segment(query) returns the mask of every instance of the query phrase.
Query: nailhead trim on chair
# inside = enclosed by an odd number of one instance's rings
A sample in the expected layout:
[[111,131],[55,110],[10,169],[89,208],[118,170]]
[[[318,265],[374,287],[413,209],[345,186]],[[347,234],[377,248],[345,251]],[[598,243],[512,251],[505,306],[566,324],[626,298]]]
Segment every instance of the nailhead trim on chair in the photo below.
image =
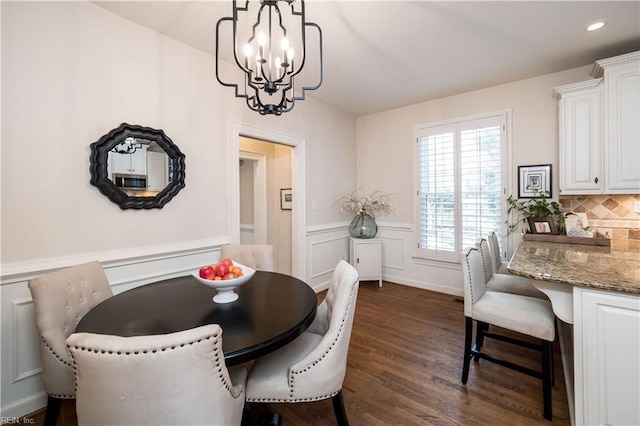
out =
[[309,398],[299,398],[292,400],[293,399],[271,398],[261,398],[247,399],[247,402],[263,402],[284,403],[307,402],[311,402],[318,401],[330,398],[334,396],[340,392],[339,390],[333,393],[317,397]]
[[[40,336],[40,337],[42,341],[45,346],[56,359],[71,369],[73,369],[72,365],[61,358],[60,357],[46,342],[42,336]],[[60,399],[75,399],[75,394],[71,395],[53,394],[47,394],[50,396]]]
[[50,345],[46,342],[42,336],[40,336],[42,341],[45,346],[51,353],[55,358],[65,365],[71,368],[73,367],[72,364],[66,361],[59,356]]
[[340,329],[336,337],[327,350],[321,357],[302,369],[294,371],[290,371],[289,378],[290,398],[286,399],[278,398],[257,398],[247,399],[248,402],[292,402],[290,403],[299,402],[310,402],[322,400],[330,398],[340,392],[340,388],[332,393],[316,397],[308,398],[295,398],[294,391],[294,383],[295,375],[300,374],[309,370],[320,362],[336,344],[344,329],[344,324],[349,313],[351,305],[353,304],[353,296],[355,287],[352,287],[349,299],[349,303],[345,315],[342,320]]
[[[151,353],[155,353],[159,351],[174,350],[180,347],[180,348],[200,342],[203,340],[209,340],[212,338],[216,338],[219,336],[217,335],[208,336],[203,339],[198,339],[194,341],[186,342],[179,345],[175,345],[164,347],[150,349],[146,349],[139,351],[114,351],[110,350],[108,351],[89,348],[82,346],[74,346],[74,349],[96,353],[123,355],[135,355]],[[232,388],[231,384],[229,380],[225,380],[219,357],[220,355],[216,355],[215,361],[215,365],[219,375],[227,391],[231,392]],[[75,366],[75,359],[70,351],[70,357],[73,363],[74,377],[74,383],[77,383],[77,372]],[[214,349],[216,349],[216,354],[217,354],[221,351],[217,351],[220,341],[216,341],[214,344]],[[74,386],[76,392],[77,394],[77,386]]]
[[[478,248],[478,250],[481,256],[480,255],[482,262],[483,268],[483,272],[486,271],[486,265],[482,249],[480,248]],[[486,280],[486,277],[485,278]]]
[[[295,376],[309,370],[316,365],[325,358],[330,351],[334,348],[344,329],[344,325],[353,303],[353,296],[355,287],[352,287],[349,298],[348,306],[342,319],[340,329],[335,338],[329,347],[322,356],[311,364],[301,370],[294,371],[290,371],[289,379],[290,385],[290,397],[294,399],[294,382]],[[331,395],[311,399],[307,398],[301,400],[314,400],[325,399],[330,397],[338,393],[339,389]]]
[[[474,302],[473,291],[473,287],[471,286],[469,286],[470,290],[471,301],[472,305]],[[471,282],[472,279],[471,274],[471,268],[467,267],[468,271],[469,278],[469,282]],[[477,250],[477,248],[473,248],[470,250]],[[468,259],[468,254],[464,256]],[[482,256],[481,257],[482,259]]]

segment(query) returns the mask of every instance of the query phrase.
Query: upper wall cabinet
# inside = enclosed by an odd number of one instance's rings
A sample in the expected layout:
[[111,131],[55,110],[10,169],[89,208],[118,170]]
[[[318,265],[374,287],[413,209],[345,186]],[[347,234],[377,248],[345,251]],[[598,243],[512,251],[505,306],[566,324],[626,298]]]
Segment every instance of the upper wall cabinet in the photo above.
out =
[[559,113],[560,179],[560,191],[562,195],[579,194],[640,194],[640,167],[638,163],[640,156],[640,51],[604,60],[597,61],[592,74],[596,78],[589,81],[554,88],[560,99]]
[[560,190],[561,194],[579,194],[602,193],[604,189],[603,168],[602,98],[603,91],[602,78],[554,88],[560,97],[559,106],[559,145],[560,149],[559,154]]
[[596,62],[595,72],[597,77],[604,76],[604,96],[605,164],[607,171],[605,183],[605,193],[640,193],[640,51]]

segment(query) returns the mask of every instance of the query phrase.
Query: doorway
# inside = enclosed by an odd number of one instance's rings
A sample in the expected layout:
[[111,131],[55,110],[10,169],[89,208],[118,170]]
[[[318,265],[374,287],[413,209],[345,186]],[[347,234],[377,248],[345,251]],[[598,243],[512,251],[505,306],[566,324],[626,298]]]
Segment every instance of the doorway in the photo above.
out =
[[[233,122],[229,133],[230,159],[230,173],[229,180],[230,184],[231,204],[230,220],[231,242],[238,245],[241,241],[240,196],[240,142],[242,138],[253,139],[269,144],[278,149],[288,149],[288,156],[280,156],[281,163],[287,163],[290,175],[290,186],[293,197],[291,201],[291,210],[281,210],[289,217],[290,237],[286,242],[280,241],[275,244],[288,246],[288,257],[290,265],[290,272],[285,272],[304,280],[305,276],[305,215],[304,166],[305,150],[304,139],[246,124]],[[275,192],[267,190],[265,206],[276,206],[280,212],[280,195],[281,183],[277,183],[278,188]],[[267,243],[269,243],[269,228],[267,224]],[[248,159],[252,161],[259,161],[252,159]]]
[[281,202],[281,192],[291,188],[291,147],[274,143],[241,136],[239,142],[239,155],[240,159],[239,170],[240,228],[240,240],[242,244],[271,244],[274,248],[274,271],[290,275],[292,271],[292,222],[291,218],[292,210],[288,205]]

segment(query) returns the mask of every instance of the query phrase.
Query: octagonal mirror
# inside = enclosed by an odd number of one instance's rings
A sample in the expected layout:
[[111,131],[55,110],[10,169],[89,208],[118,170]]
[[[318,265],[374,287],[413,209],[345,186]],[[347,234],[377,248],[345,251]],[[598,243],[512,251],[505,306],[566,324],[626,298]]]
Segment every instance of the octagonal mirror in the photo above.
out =
[[168,202],[184,187],[185,169],[185,156],[166,134],[161,130],[124,123],[112,130],[91,145],[90,163],[91,183],[103,194],[122,209],[140,209],[161,208]]

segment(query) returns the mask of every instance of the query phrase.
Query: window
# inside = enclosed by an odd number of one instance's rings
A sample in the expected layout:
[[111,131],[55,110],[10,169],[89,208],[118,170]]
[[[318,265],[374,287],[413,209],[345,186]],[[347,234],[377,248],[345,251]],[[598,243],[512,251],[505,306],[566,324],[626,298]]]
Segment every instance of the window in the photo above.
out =
[[416,192],[418,199],[416,205],[417,255],[424,258],[455,262],[459,262],[459,255],[464,247],[473,246],[479,237],[486,237],[491,230],[502,235],[505,212],[504,197],[506,153],[506,113],[497,115],[456,121],[443,124],[415,126],[417,148],[416,159],[417,163]]

